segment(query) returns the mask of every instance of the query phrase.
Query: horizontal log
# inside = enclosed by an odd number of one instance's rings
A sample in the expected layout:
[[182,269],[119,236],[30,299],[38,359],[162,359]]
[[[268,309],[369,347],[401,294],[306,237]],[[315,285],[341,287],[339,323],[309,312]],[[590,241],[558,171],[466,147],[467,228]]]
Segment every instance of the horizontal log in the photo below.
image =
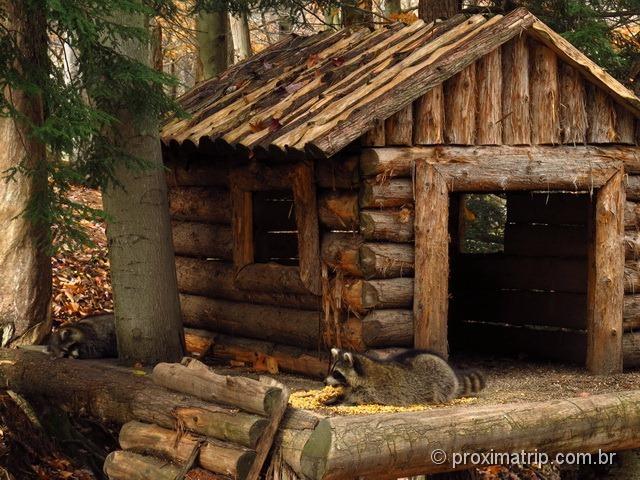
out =
[[336,270],[356,277],[373,278],[392,278],[412,275],[414,270],[414,250],[413,245],[393,243],[377,243],[365,242],[362,236],[349,233],[330,233],[323,236],[322,249],[322,255],[323,261]]
[[300,269],[296,266],[287,266],[274,263],[256,263],[244,266],[236,275],[235,284],[239,289],[261,292],[284,293],[299,294],[311,294],[300,278]]
[[412,278],[392,278],[394,279],[373,280],[351,279],[345,280],[342,293],[342,300],[351,310],[360,313],[373,309],[396,308],[411,307],[413,300],[413,285],[414,283]]
[[625,205],[625,213],[624,224],[626,230],[636,229],[640,229],[640,204],[631,201],[627,201]]
[[625,295],[623,302],[624,309],[623,310],[623,326],[625,330],[635,330],[640,329],[640,294],[635,294],[631,295]]
[[233,264],[226,262],[214,261],[176,256],[176,269],[179,291],[185,294],[196,295],[234,301],[276,306],[296,308],[307,310],[320,310],[320,298],[309,294],[279,293],[240,289],[235,284],[235,271]]
[[321,245],[321,255],[323,262],[335,270],[358,277],[364,276],[361,268],[359,254],[359,248],[364,242],[364,238],[360,235],[353,233],[328,232],[323,235]]
[[228,187],[229,183],[229,164],[225,162],[207,159],[190,161],[188,160],[173,160],[165,163],[167,183],[169,187],[190,186]]
[[631,294],[640,293],[640,262],[635,260],[629,260],[625,262],[624,273],[624,289],[626,294]]
[[626,231],[624,239],[625,251],[625,259],[628,261],[634,261],[640,260],[640,232]]
[[[465,150],[459,147],[444,149],[440,152],[430,154],[427,158],[435,158],[434,163],[439,174],[444,177],[450,191],[472,192],[544,189],[553,190],[586,191],[603,186],[618,171],[622,168],[622,162],[603,155],[590,155],[586,151],[584,156],[568,155],[555,151],[566,147],[554,147],[553,151],[540,152],[536,149],[517,147],[477,147]],[[493,149],[502,149],[502,153]]]
[[182,469],[178,466],[161,459],[141,455],[137,453],[125,451],[114,451],[107,456],[104,466],[104,471],[110,480],[175,480]]
[[245,479],[255,459],[255,451],[192,435],[188,433],[183,433],[149,424],[133,421],[126,424],[120,429],[119,442],[122,449],[163,457],[182,465],[188,461],[194,449],[199,447],[197,462],[201,467],[212,472],[239,479]]
[[360,156],[360,173],[366,177],[373,177],[379,175],[385,178],[406,177],[411,177],[415,161],[424,158],[425,153],[422,147],[412,148],[390,148],[364,148]]
[[272,165],[267,165],[260,163],[254,162],[246,166],[240,166],[232,168],[230,172],[230,182],[234,187],[244,191],[251,191],[256,192],[260,191],[281,190],[291,190],[291,179],[296,169],[295,165],[290,164]]
[[506,196],[507,200],[507,222],[512,223],[562,225],[587,225],[589,218],[589,209],[594,197],[588,193],[527,192],[508,192]]
[[413,344],[413,314],[412,310],[399,310],[373,310],[362,318],[362,340],[368,348],[401,347],[411,347]]
[[[448,146],[446,147],[407,147],[365,148],[360,155],[360,168],[363,176],[375,176],[383,173],[385,178],[402,177],[410,177],[416,159],[423,159],[440,163],[451,162],[452,171],[465,170],[465,164],[490,164],[493,159],[500,159],[497,166],[503,163],[507,167],[517,163],[534,167],[536,162],[545,161],[555,162],[559,165],[565,164],[567,169],[557,171],[558,178],[546,178],[569,190],[575,190],[574,186],[568,185],[566,172],[576,166],[576,172],[584,169],[585,157],[598,162],[615,160],[623,162],[627,170],[633,172],[640,171],[640,155],[634,147],[618,146],[550,146],[520,147],[506,146],[456,147]],[[480,174],[476,179],[470,178],[474,182],[483,177],[482,172],[472,171]],[[564,173],[566,179],[559,178]],[[529,171],[535,174],[535,168]],[[551,182],[549,188],[555,188]],[[573,179],[577,174],[572,174]]]
[[360,212],[360,231],[366,240],[384,241],[404,243],[412,242],[414,235],[414,214],[413,209],[403,208],[398,210],[364,210]]
[[640,333],[636,332],[631,333],[627,333],[623,335],[623,342],[624,364],[625,369],[632,369],[640,367]]
[[[312,479],[330,478],[334,480],[350,479],[359,477],[394,478],[436,473],[452,469],[450,460],[442,463],[434,462],[434,451],[442,450],[451,460],[453,452],[480,453],[490,450],[500,452],[533,451],[542,447],[545,453],[613,451],[640,447],[640,437],[636,434],[640,426],[640,390],[621,392],[568,399],[493,405],[449,407],[430,412],[409,412],[360,416],[336,416],[321,420],[304,447],[301,462],[301,473]],[[572,432],[565,436],[562,432]]]
[[508,255],[538,256],[547,257],[586,257],[588,248],[587,242],[588,238],[586,226],[529,225],[525,224],[506,224],[504,232],[504,253]]
[[358,205],[358,196],[355,192],[351,192],[344,190],[338,191],[326,191],[320,192],[318,199],[318,213],[320,223],[326,227],[333,230],[351,230],[357,228],[359,220],[358,215],[359,208]]
[[627,200],[636,201],[640,200],[640,175],[630,175],[627,177],[626,192]]
[[501,254],[462,254],[458,258],[454,280],[457,285],[458,291],[473,292],[480,290],[498,290],[503,289],[536,290],[576,293],[583,293],[587,291],[587,262],[581,258],[557,258],[508,256]]
[[229,405],[259,415],[270,416],[281,400],[283,392],[280,388],[271,387],[250,378],[217,374],[210,370],[190,368],[184,365],[171,363],[159,363],[153,369],[152,378],[155,383],[169,389],[188,394],[209,402]]
[[227,334],[272,341],[307,348],[316,348],[319,340],[319,322],[320,312],[306,311],[279,307],[232,302],[191,295],[181,294],[180,298],[183,320],[185,326],[213,331]]
[[232,232],[230,226],[191,222],[182,222],[173,220],[172,225],[172,235],[175,254],[179,255],[222,259],[227,260],[232,260]]
[[229,191],[217,188],[197,187],[176,187],[169,189],[169,206],[171,218],[177,220],[210,223],[230,224],[231,220],[231,208]]
[[354,189],[358,187],[359,183],[359,157],[355,155],[349,155],[345,156],[337,155],[336,156],[316,162],[315,174],[317,183],[320,188],[334,189]]
[[414,274],[414,249],[413,245],[393,243],[364,243],[359,250],[359,258],[361,269],[365,278],[388,278],[410,276]]
[[267,426],[267,420],[262,417],[215,405],[185,394],[172,392],[155,384],[148,375],[136,377],[133,382],[130,368],[119,368],[103,361],[83,361],[81,369],[76,359],[55,359],[37,352],[0,349],[0,378],[5,386],[26,396],[42,396],[72,412],[81,412],[103,421],[121,424],[136,420],[172,429],[179,423],[186,429],[195,433],[253,448]]
[[[317,378],[325,378],[329,365],[329,357],[327,353],[313,350],[304,350],[296,347],[283,345],[276,343],[220,334],[216,334],[209,353],[213,358],[221,360],[241,362],[259,369],[270,363],[277,366],[278,371],[305,375]],[[190,328],[185,333],[194,332]]]
[[401,207],[407,205],[411,205],[414,203],[413,192],[413,185],[411,179],[392,179],[380,181],[373,179],[363,181],[360,191],[359,202],[361,208],[378,208]]

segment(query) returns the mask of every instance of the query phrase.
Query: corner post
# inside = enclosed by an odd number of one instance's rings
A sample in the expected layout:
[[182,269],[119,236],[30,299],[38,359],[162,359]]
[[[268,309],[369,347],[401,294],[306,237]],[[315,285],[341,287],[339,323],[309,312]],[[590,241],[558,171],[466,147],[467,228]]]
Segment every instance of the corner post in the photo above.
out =
[[424,160],[417,160],[416,164],[415,183],[415,270],[414,293],[414,347],[422,349],[426,348],[448,357],[447,325],[448,319],[449,245],[448,219],[449,215],[449,193],[445,177],[438,172],[435,166]]
[[596,197],[593,239],[590,251],[590,267],[588,283],[588,295],[589,303],[587,325],[587,353],[586,366],[593,374],[608,374],[622,371],[623,298],[624,294],[623,274],[624,270],[624,214],[625,200],[624,173],[621,167],[598,191]]

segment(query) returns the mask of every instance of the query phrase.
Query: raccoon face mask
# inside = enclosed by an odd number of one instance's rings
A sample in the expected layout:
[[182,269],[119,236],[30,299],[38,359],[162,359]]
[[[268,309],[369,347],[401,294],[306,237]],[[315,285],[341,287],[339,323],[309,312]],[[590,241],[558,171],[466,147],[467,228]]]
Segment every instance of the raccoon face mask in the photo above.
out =
[[358,371],[356,364],[356,360],[352,353],[340,350],[336,348],[331,348],[331,365],[329,373],[325,380],[325,384],[331,386],[347,386],[352,385],[354,380],[358,377]]

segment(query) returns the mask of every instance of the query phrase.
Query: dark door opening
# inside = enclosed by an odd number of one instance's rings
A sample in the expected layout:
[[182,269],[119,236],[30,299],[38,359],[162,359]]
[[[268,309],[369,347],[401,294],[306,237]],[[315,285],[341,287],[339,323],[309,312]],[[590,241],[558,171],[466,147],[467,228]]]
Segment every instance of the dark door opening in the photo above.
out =
[[452,350],[482,351],[499,355],[508,354],[583,363],[586,355],[587,304],[590,233],[592,229],[592,197],[589,193],[547,192],[511,192],[498,194],[451,194],[451,263],[449,319],[449,337]]

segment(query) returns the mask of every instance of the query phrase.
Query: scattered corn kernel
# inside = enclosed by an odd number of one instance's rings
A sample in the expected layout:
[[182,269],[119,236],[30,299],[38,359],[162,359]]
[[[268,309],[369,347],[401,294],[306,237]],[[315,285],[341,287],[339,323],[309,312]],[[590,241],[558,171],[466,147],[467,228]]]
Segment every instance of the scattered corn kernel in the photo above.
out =
[[292,406],[296,408],[311,410],[323,410],[329,413],[344,415],[353,415],[383,413],[408,412],[435,409],[450,406],[471,404],[476,402],[478,398],[470,397],[456,399],[446,404],[437,405],[433,404],[427,404],[404,406],[378,405],[377,404],[349,406],[345,405],[339,405],[331,406],[326,404],[343,393],[343,389],[339,387],[327,386],[320,390],[297,391],[291,394],[289,401]]

